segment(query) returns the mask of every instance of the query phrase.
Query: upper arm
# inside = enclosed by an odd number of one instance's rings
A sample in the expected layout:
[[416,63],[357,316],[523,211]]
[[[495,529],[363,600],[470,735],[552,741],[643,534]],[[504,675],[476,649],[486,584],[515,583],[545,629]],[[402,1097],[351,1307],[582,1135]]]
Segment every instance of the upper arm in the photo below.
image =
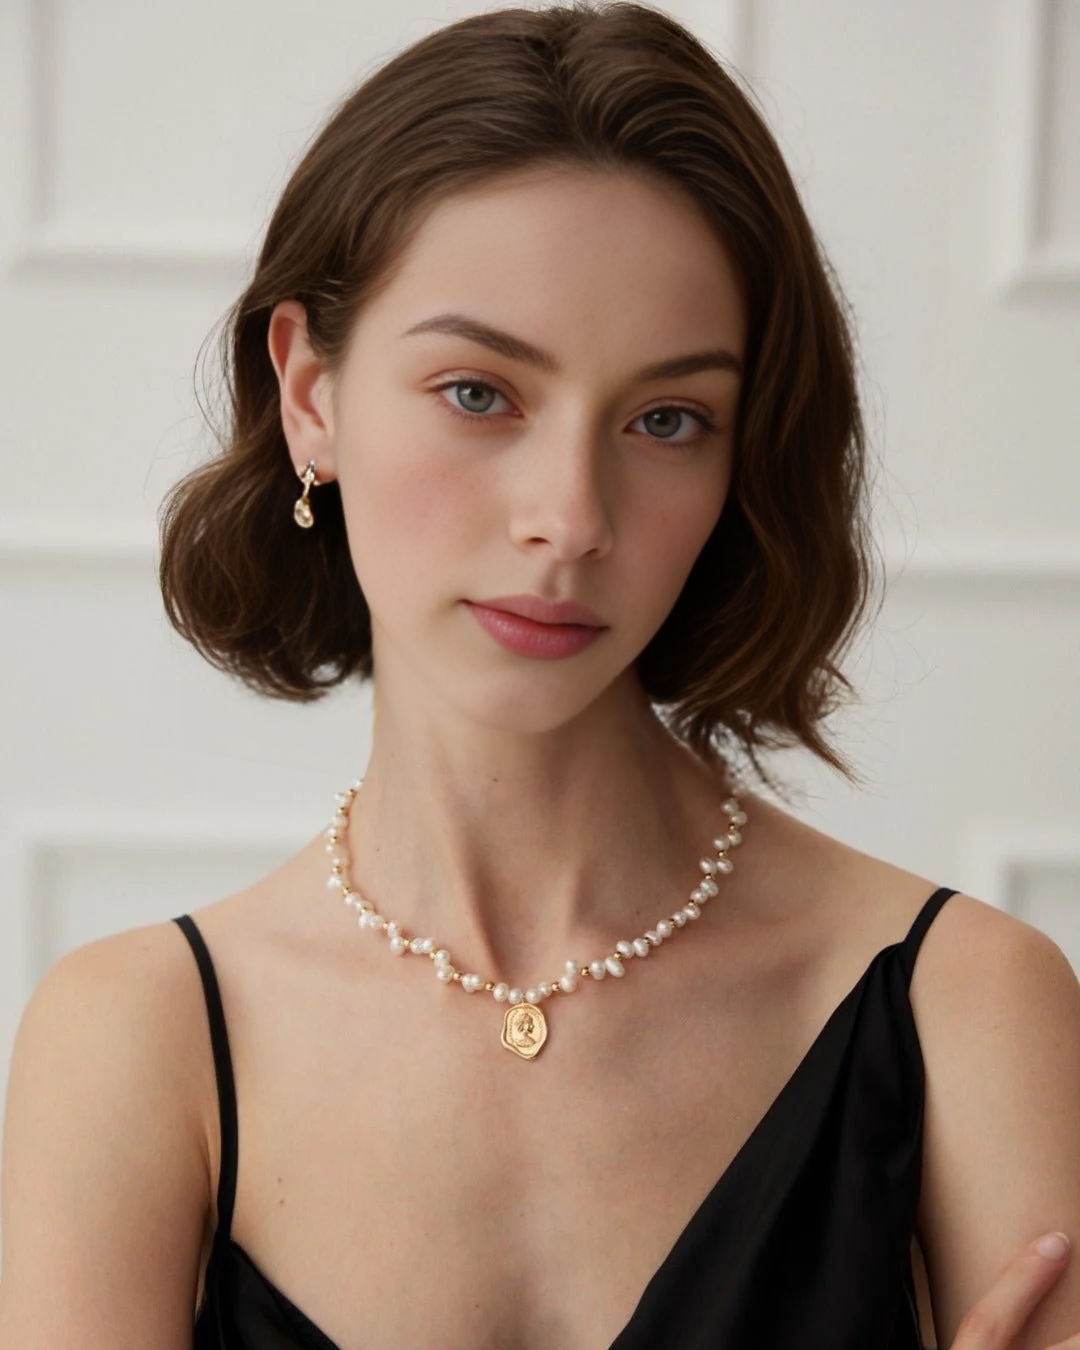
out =
[[89,1350],[105,1345],[137,1345],[144,1350],[179,1350],[190,1347],[200,1248],[209,1192],[205,1119],[196,1069],[197,1053],[208,1054],[207,1035],[199,1036],[198,977],[182,937],[170,923],[133,930],[89,944],[62,958],[40,982],[21,1019],[11,1064],[5,1113],[0,1191],[3,1254],[0,1290],[0,1350]]
[[[950,1346],[963,1316],[984,1295],[1005,1264],[1030,1240],[1051,1228],[1066,1232],[1080,1250],[1080,986],[1065,957],[1051,940],[1033,928],[968,897],[956,896],[947,904],[927,935],[912,984],[912,996],[926,1068],[926,1102],[923,1183],[918,1236],[925,1253],[939,1345]],[[1080,1262],[1076,1258],[1038,1309],[1014,1350],[1040,1350],[1080,1330]]]

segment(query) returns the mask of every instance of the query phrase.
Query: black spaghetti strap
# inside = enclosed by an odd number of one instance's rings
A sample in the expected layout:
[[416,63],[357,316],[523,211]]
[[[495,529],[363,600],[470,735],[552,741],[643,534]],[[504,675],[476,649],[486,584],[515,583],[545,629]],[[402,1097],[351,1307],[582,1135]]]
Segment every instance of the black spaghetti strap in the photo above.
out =
[[226,1025],[219,987],[211,957],[201,933],[190,915],[184,914],[173,920],[183,931],[196,958],[206,1001],[218,1094],[221,1148],[220,1168],[217,1195],[217,1229],[214,1240],[215,1247],[229,1239],[236,1189],[238,1142],[238,1129],[235,1086]]
[[906,981],[910,984],[916,958],[925,933],[947,899],[958,892],[955,888],[939,887],[927,900],[914,920],[902,945],[900,958]]

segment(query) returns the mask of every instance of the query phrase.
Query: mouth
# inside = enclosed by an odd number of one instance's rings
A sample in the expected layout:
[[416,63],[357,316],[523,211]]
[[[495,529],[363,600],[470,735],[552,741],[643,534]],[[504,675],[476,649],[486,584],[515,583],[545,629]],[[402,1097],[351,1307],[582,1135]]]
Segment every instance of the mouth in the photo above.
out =
[[552,602],[533,595],[494,598],[482,602],[464,601],[466,606],[483,629],[503,647],[518,654],[540,659],[563,659],[581,652],[599,638],[606,628],[598,616],[583,606],[570,601]]
[[600,617],[584,606],[572,601],[551,601],[535,595],[524,594],[513,596],[499,597],[473,602],[485,608],[519,616],[544,625],[572,625],[599,628],[606,627]]

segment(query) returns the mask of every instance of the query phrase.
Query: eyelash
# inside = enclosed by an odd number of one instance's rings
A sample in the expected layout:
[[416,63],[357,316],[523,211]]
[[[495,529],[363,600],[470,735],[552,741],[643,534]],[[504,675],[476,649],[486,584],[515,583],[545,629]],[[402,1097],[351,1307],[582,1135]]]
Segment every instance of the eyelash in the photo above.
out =
[[[649,412],[664,411],[676,411],[692,418],[699,424],[703,434],[710,434],[716,430],[716,423],[699,411],[678,403],[665,403],[646,410],[641,416],[647,416]],[[448,381],[433,387],[433,392],[441,392],[461,386],[469,386],[490,391],[506,399],[507,395],[489,382],[465,377]],[[447,400],[442,400],[450,413],[463,421],[473,423],[487,419],[492,415],[487,413],[471,413]],[[662,443],[671,438],[659,437],[649,437]],[[687,444],[687,441],[675,441],[671,444]]]

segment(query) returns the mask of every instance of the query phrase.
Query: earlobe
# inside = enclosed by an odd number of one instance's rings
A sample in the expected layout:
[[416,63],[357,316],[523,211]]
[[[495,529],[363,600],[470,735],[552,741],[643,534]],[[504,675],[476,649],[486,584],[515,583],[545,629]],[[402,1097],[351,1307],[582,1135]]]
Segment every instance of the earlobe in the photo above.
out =
[[279,382],[281,422],[293,463],[299,474],[309,462],[314,461],[319,481],[326,482],[334,477],[333,429],[329,416],[330,401],[326,396],[326,373],[313,349],[308,335],[306,311],[299,301],[287,300],[276,305],[271,315],[268,330],[268,350]]

